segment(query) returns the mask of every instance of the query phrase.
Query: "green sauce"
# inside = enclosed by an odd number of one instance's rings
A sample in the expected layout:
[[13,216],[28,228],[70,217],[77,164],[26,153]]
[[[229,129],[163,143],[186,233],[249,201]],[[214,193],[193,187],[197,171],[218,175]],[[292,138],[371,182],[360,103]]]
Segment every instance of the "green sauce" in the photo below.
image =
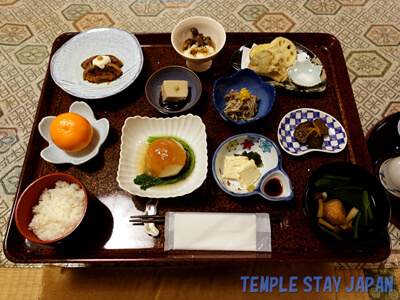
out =
[[176,137],[170,136],[163,136],[161,137],[149,137],[147,141],[150,144],[155,141],[159,139],[171,139],[176,141],[180,143],[186,151],[188,155],[189,162],[188,166],[181,171],[181,172],[174,176],[162,178],[152,177],[145,174],[139,175],[133,180],[135,184],[140,185],[141,190],[145,190],[150,187],[160,185],[168,184],[172,184],[184,179],[190,175],[194,168],[195,164],[195,156],[193,151],[189,145],[184,141]]

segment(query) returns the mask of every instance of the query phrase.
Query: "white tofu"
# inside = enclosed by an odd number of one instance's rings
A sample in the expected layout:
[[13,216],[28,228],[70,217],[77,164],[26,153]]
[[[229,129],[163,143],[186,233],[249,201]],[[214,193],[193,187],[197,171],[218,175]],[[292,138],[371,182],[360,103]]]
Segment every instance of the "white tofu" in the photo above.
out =
[[223,177],[227,179],[236,180],[238,180],[237,169],[237,168],[241,166],[245,163],[249,161],[248,157],[244,156],[226,156],[225,159],[224,164],[224,168]]
[[260,176],[260,172],[257,167],[254,160],[253,161],[252,159],[247,162],[241,166],[236,169],[237,174],[239,183],[246,189],[250,187],[257,181]]
[[165,102],[176,102],[187,99],[188,93],[188,81],[182,80],[164,80],[162,85],[161,86],[161,91],[162,101]]

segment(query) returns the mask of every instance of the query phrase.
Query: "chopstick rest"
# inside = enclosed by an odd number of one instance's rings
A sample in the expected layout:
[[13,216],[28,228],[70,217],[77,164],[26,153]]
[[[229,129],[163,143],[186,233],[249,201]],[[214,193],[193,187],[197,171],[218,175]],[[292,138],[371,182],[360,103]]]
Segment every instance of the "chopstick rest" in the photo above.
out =
[[209,250],[232,251],[250,251],[271,252],[271,227],[269,214],[265,213],[229,213],[207,212],[167,212],[165,218],[165,237],[164,250]]

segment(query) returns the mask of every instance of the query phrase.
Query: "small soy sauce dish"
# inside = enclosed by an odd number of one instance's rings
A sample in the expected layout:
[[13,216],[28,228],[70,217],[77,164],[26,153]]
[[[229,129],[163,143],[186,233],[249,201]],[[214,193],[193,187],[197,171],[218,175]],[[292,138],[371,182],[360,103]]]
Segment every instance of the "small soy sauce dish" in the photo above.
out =
[[[220,144],[214,154],[212,164],[212,172],[215,180],[221,189],[229,195],[237,197],[243,197],[257,194],[270,201],[286,201],[291,200],[294,196],[292,185],[289,177],[283,169],[281,159],[281,154],[275,143],[267,137],[253,133],[245,133],[230,137]],[[243,155],[243,152],[250,153],[250,152],[257,153],[262,165],[257,167],[261,175],[253,185],[255,189],[250,191],[243,187],[239,181],[225,178],[224,175],[225,156]]]

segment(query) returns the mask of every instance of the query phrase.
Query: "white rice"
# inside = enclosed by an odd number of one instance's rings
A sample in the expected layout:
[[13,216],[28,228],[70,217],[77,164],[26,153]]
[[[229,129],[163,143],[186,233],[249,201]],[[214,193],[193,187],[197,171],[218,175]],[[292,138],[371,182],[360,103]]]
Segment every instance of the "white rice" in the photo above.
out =
[[39,198],[39,203],[32,208],[32,211],[34,215],[28,227],[41,241],[48,241],[57,239],[66,235],[78,224],[84,212],[85,206],[85,194],[82,188],[77,184],[59,180],[56,184],[55,188],[51,189],[44,189]]

